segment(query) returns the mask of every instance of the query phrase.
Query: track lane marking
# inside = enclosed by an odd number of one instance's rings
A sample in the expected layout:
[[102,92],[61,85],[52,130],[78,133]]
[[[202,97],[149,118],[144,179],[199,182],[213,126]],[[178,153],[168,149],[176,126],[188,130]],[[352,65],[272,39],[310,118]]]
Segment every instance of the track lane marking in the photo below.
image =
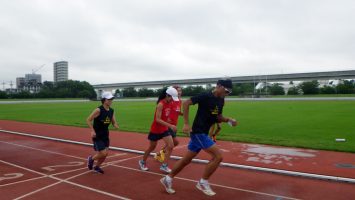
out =
[[[210,185],[213,185],[219,187],[242,191],[251,193],[258,194],[275,197],[282,197],[287,199],[298,200],[298,199],[290,197],[285,197],[283,196],[266,193],[249,190],[238,188],[227,186],[216,184],[210,183]],[[120,167],[132,170],[143,172],[141,170],[123,166],[117,165],[118,166],[116,167]],[[195,180],[183,178],[181,177],[174,177],[181,180],[183,180],[192,182],[196,182]],[[107,165],[116,166],[114,163],[116,162],[120,162],[120,159],[119,161],[115,161],[107,163],[105,164]],[[164,174],[161,174],[153,172],[145,172],[147,173],[151,173],[153,174],[162,176]],[[29,148],[37,150],[43,151],[42,150],[31,147]],[[134,158],[142,157],[141,156],[140,154],[139,156],[133,157]],[[66,156],[73,157],[77,157],[75,156],[68,155]],[[51,153],[55,153],[57,152],[48,151]],[[28,146],[21,145],[19,146],[26,147]],[[84,158],[78,157],[78,158],[87,160]],[[5,142],[10,144],[12,144],[9,142]],[[44,150],[43,150],[45,152],[49,152]],[[132,158],[128,158],[131,159],[133,159]],[[16,145],[18,144],[13,144]],[[1,140],[0,142],[2,142]]]
[[65,183],[73,185],[79,187],[96,192],[102,194],[116,198],[120,199],[129,200],[129,198],[117,195],[107,192],[93,188],[79,184],[69,181],[71,179],[75,178],[84,174],[90,173],[91,171],[84,172],[71,177],[65,179],[61,179],[53,176],[51,175],[47,175],[43,173],[32,170],[18,165],[1,160],[0,161],[11,166],[15,167],[28,171],[48,177],[58,181],[58,182],[51,184],[31,192],[16,198],[14,199],[17,200],[18,200],[36,193],[64,182]]
[[[266,193],[250,190],[233,187],[222,185],[218,184],[210,183],[210,185],[227,189],[235,190],[245,192],[262,195],[267,196],[275,197],[277,198],[279,197],[292,200],[302,200],[300,199],[295,198],[291,197],[288,197],[280,195]],[[129,167],[118,165],[115,164],[111,166],[113,166],[130,170],[137,171],[143,173],[147,173],[164,177],[166,175],[154,172],[148,171],[144,171],[137,169]],[[197,183],[197,181],[195,180],[190,179],[181,177],[174,177],[174,179],[177,179],[192,182]]]

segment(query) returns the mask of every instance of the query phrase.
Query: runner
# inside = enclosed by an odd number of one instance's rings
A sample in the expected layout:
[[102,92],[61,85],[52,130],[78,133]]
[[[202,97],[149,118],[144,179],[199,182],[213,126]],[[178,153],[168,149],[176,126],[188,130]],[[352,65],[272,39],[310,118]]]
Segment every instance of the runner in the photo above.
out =
[[[160,180],[168,193],[172,194],[176,192],[172,187],[172,182],[174,177],[187,165],[191,162],[191,161],[200,151],[202,149],[213,157],[212,158],[206,167],[200,180],[197,184],[196,187],[207,195],[212,196],[216,194],[209,186],[208,180],[218,167],[223,158],[221,152],[215,143],[208,136],[209,129],[213,123],[222,122],[228,122],[233,126],[237,126],[237,121],[231,118],[225,117],[222,114],[224,103],[224,97],[232,92],[232,81],[228,79],[226,80],[219,80],[215,88],[212,92],[202,93],[187,100],[183,103],[184,123],[183,132],[189,134],[190,132],[190,141],[188,146],[188,150],[184,157],[175,164],[170,174],[167,175]],[[198,108],[191,130],[189,123],[189,107],[194,104],[198,104]]]
[[142,160],[139,160],[139,166],[141,170],[145,171],[149,170],[146,165],[146,161],[151,152],[156,148],[158,140],[162,139],[165,143],[166,147],[165,159],[163,163],[160,168],[160,170],[166,173],[170,173],[171,169],[168,166],[168,162],[172,151],[174,146],[173,140],[171,135],[169,132],[169,128],[175,132],[176,132],[176,126],[171,123],[168,123],[168,120],[173,107],[173,101],[179,101],[177,89],[170,87],[159,96],[153,122],[151,126],[150,132],[148,136],[148,139],[150,142],[149,146],[145,152]]
[[[176,85],[177,86],[173,86],[177,91],[179,100],[173,102],[173,108],[171,112],[170,111],[170,116],[169,116],[171,124],[175,125],[177,128],[178,121],[178,117],[182,115],[183,115],[181,111],[181,106],[182,98],[181,100],[182,93],[182,89],[181,87]],[[165,155],[166,143],[163,148],[159,152],[155,153],[157,154],[153,157],[160,162],[163,162],[165,158]],[[174,131],[169,128],[169,132],[172,136],[174,145],[175,148],[179,143],[179,142],[176,137],[176,131]]]
[[[97,153],[93,156],[90,155],[88,158],[87,165],[89,170],[95,169],[93,170],[104,175],[104,171],[100,167],[105,160],[108,154],[109,142],[109,132],[108,128],[111,123],[117,130],[119,127],[114,115],[114,111],[111,107],[114,96],[109,92],[103,92],[101,100],[102,105],[95,109],[89,116],[86,121],[91,131],[91,136],[93,141],[94,149]],[[96,162],[95,168],[93,167],[95,160]]]

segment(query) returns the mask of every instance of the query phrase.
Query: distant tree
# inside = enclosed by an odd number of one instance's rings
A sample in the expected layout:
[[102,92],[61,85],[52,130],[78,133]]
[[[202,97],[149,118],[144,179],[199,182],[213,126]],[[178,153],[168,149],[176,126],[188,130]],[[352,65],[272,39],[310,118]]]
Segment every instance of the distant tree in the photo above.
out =
[[336,89],[334,87],[330,86],[325,86],[321,88],[320,89],[320,93],[323,94],[335,94],[336,93]]
[[120,89],[116,89],[114,96],[117,97],[121,97],[122,94],[121,93]]
[[184,96],[194,96],[201,93],[207,91],[201,86],[189,86],[187,87],[182,89],[182,94],[183,92]]
[[138,97],[137,92],[134,87],[127,87],[129,88],[124,88],[122,91],[124,97],[137,97],[137,95]]
[[42,95],[55,95],[51,97],[64,98],[81,98],[96,99],[96,93],[92,85],[85,81],[81,81],[69,80],[68,81],[64,81],[53,84],[53,89],[50,88],[52,87],[50,83],[47,83],[45,87],[42,89],[44,90]]
[[156,97],[158,97],[162,92],[167,90],[167,87],[165,87],[155,90],[154,95]]
[[8,98],[7,94],[5,93],[7,92],[1,91],[0,92],[0,99],[4,99]]
[[268,87],[268,90],[271,95],[284,95],[285,93],[284,89],[279,83],[276,83],[272,84],[272,85]]
[[298,87],[294,86],[295,87],[290,87],[288,90],[287,95],[299,95],[300,94],[299,90],[300,90]]
[[252,83],[236,83],[238,84],[234,84],[232,90],[232,95],[249,95],[254,94],[254,84]]
[[139,97],[154,97],[155,95],[154,90],[149,89],[145,88],[140,88],[142,89],[139,89],[137,93]]
[[210,84],[207,84],[206,87],[206,91],[212,91],[214,87]]
[[309,82],[304,82],[300,84],[300,87],[305,95],[312,94],[319,94],[319,85],[318,81],[311,81]]
[[354,83],[353,81],[344,80],[344,82],[340,84],[339,83],[336,87],[337,93],[342,94],[350,94],[355,92],[355,88]]
[[27,91],[22,91],[18,93],[14,93],[9,96],[12,98],[22,99],[25,98],[33,98],[34,96],[34,95]]

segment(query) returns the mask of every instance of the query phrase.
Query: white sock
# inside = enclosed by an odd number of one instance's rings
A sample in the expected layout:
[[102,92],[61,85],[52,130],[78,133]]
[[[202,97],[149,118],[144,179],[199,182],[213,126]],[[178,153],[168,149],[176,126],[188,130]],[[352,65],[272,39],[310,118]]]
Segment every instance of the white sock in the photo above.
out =
[[208,180],[206,180],[202,178],[200,179],[200,183],[208,183]]
[[170,182],[171,180],[172,182],[172,178],[168,175],[166,175],[166,180]]

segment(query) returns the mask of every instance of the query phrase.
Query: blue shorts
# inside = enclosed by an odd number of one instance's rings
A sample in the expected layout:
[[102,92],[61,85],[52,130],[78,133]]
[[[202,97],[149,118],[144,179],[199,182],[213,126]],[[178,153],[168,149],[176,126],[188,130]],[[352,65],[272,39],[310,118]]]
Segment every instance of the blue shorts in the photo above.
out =
[[148,136],[148,139],[152,141],[157,141],[163,138],[164,137],[169,136],[171,135],[169,130],[168,130],[160,134],[151,133],[151,131]]
[[201,149],[207,149],[214,145],[215,144],[212,139],[207,135],[209,134],[191,134],[190,137],[190,141],[188,145],[188,149],[193,152],[197,152],[196,153],[200,152]]
[[110,142],[108,138],[104,139],[100,138],[93,138],[94,150],[96,151],[100,151],[104,150],[109,147],[109,142]]

